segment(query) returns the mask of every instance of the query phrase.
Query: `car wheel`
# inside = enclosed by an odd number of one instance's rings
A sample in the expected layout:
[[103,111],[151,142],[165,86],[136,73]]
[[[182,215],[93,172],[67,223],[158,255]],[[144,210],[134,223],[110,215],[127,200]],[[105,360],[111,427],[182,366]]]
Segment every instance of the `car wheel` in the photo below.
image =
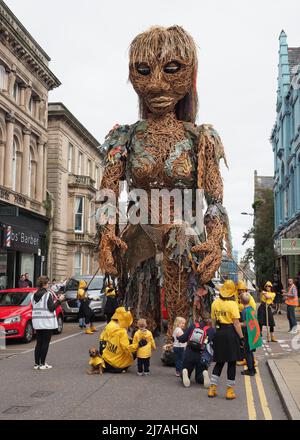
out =
[[33,327],[31,321],[28,321],[26,324],[24,332],[23,341],[23,342],[28,343],[30,343],[32,341],[33,337]]
[[63,323],[64,321],[62,315],[60,315],[57,317],[58,327],[54,332],[56,334],[61,334],[63,330]]

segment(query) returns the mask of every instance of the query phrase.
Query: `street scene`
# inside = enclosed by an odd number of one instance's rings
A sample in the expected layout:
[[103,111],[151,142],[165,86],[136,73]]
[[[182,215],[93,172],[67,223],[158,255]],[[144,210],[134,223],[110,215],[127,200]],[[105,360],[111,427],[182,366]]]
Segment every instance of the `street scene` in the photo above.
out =
[[[79,0],[70,3],[53,0],[45,10],[37,0],[0,0],[0,425],[10,421],[102,421],[102,435],[138,435],[137,422],[149,423],[147,435],[172,434],[198,435],[199,421],[300,421],[300,35],[298,21],[300,6],[296,0],[278,1],[253,2],[232,0],[205,2],[193,0],[186,7],[178,0],[153,0],[147,15],[137,0],[129,4],[117,0],[107,3],[91,0],[86,6]],[[182,431],[172,431],[174,421]]]

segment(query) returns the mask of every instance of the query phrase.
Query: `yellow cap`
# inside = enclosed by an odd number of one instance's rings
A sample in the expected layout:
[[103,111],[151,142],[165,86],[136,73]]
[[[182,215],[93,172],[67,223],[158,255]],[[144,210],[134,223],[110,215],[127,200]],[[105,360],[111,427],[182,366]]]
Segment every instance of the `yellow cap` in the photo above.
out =
[[239,280],[236,286],[237,290],[248,290],[246,285],[243,281]]
[[235,283],[231,280],[226,280],[219,290],[222,297],[227,298],[234,296],[236,293],[236,288]]
[[272,283],[269,281],[268,280],[265,284],[264,288],[269,287],[267,286],[272,287]]

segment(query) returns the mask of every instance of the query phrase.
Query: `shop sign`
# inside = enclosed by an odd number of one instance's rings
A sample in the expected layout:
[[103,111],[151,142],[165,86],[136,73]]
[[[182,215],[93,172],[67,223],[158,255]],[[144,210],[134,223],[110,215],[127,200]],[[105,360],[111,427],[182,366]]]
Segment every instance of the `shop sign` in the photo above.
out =
[[298,238],[293,238],[283,239],[282,237],[281,242],[281,255],[300,255],[300,239]]
[[18,226],[12,226],[10,225],[6,227],[5,233],[5,237],[4,246],[8,249],[19,251],[31,252],[37,254],[40,247],[40,239],[39,234],[31,231],[26,230]]

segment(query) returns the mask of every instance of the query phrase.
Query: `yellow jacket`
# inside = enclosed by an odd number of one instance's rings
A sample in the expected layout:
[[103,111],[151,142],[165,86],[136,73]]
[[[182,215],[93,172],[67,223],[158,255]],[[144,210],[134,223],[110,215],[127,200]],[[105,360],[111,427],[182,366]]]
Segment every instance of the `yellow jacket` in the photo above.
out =
[[120,327],[118,323],[114,321],[110,321],[103,331],[100,336],[100,340],[106,341],[106,346],[103,352],[102,356],[104,360],[112,366],[118,368],[125,368],[133,364],[134,360],[131,353],[137,350],[130,344],[126,329]]
[[[137,351],[137,357],[140,358],[147,358],[151,357],[152,351],[152,349],[156,350],[156,347],[154,339],[152,334],[151,331],[147,330],[148,329],[143,330],[139,329],[135,334],[133,340],[133,346]],[[148,344],[143,347],[139,347],[138,344],[141,339],[146,339]]]
[[[273,302],[275,298],[276,294],[274,292],[270,292],[262,291],[261,295],[260,299],[261,297],[261,302],[268,303],[266,304],[271,305]],[[264,296],[266,295],[270,295],[272,297],[268,299]]]
[[[251,296],[253,295],[250,295],[250,299],[249,306],[251,306],[255,311],[256,309],[256,303],[253,297]],[[244,310],[245,306],[239,302],[238,305],[239,306],[239,310],[240,312]]]

